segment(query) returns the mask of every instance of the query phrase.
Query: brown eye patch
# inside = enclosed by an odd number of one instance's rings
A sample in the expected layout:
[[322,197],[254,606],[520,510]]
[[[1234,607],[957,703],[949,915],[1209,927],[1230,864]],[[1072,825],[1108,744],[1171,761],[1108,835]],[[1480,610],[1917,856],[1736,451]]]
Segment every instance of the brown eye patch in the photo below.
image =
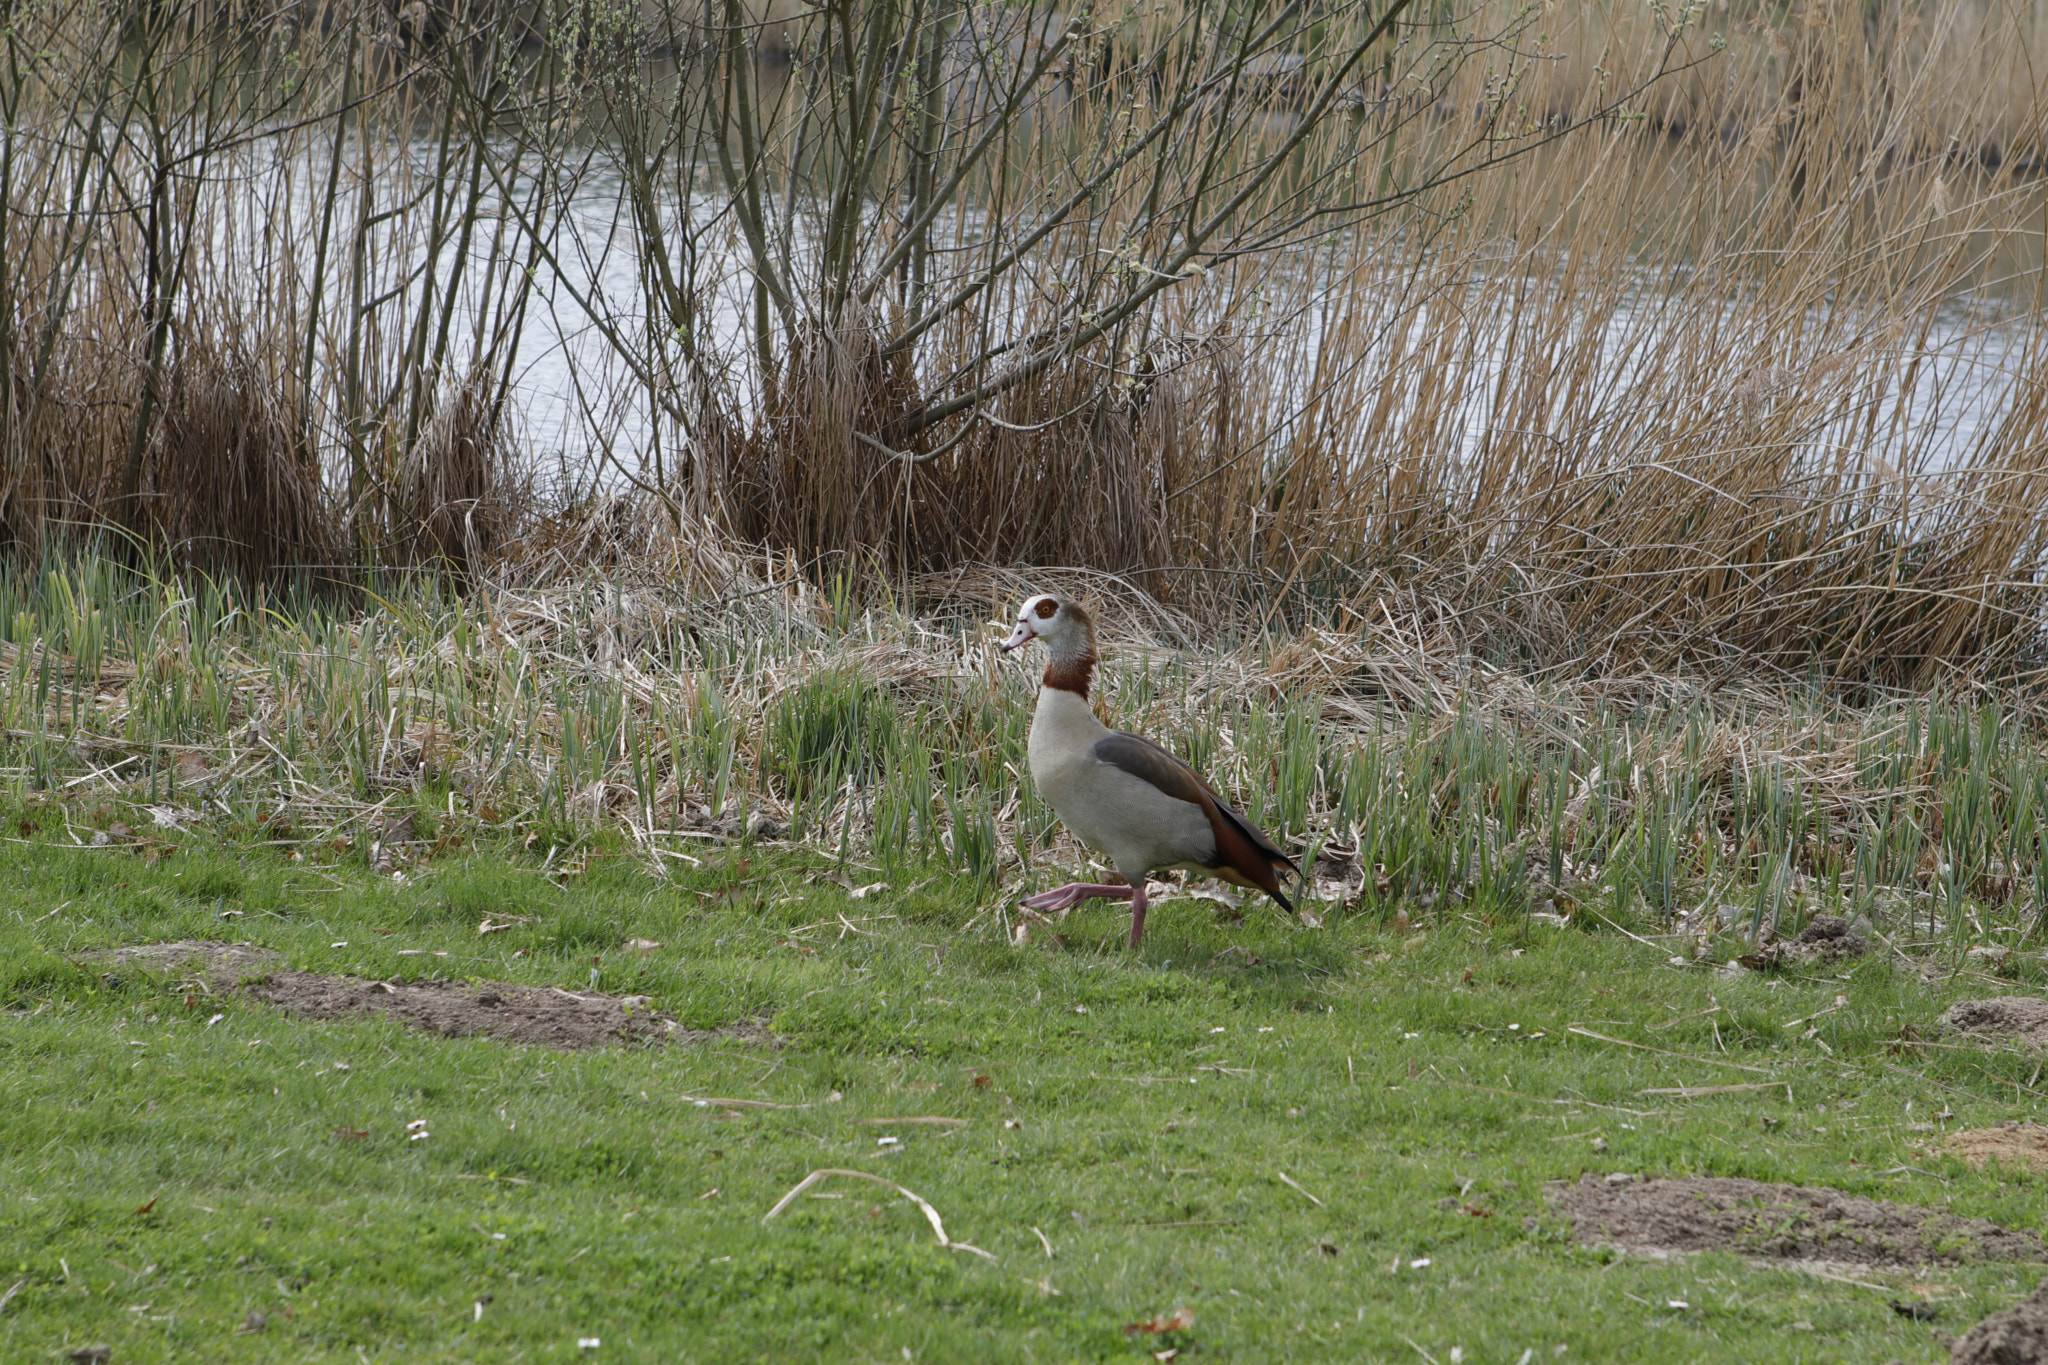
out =
[[1040,601],[1035,609],[1035,614],[1042,619],[1049,619],[1056,615],[1059,608],[1055,600],[1049,598]]

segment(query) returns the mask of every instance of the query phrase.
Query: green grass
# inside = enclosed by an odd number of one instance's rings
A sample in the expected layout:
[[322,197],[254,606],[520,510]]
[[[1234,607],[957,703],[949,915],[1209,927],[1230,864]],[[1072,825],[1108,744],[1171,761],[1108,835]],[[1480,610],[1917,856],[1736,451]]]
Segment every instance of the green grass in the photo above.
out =
[[[1122,952],[1113,909],[1076,912],[1062,948],[1009,945],[965,876],[937,866],[855,901],[826,857],[713,846],[666,884],[600,838],[541,872],[545,846],[495,845],[378,877],[355,855],[279,852],[187,834],[176,853],[81,849],[42,832],[0,844],[0,1294],[0,1357],[31,1362],[104,1341],[117,1361],[1136,1360],[1175,1344],[1185,1359],[1476,1361],[1937,1361],[1940,1337],[2032,1289],[2034,1269],[1979,1265],[1915,1276],[1862,1272],[1879,1291],[1711,1256],[1663,1265],[1577,1248],[1544,1209],[1541,1183],[1595,1171],[1722,1174],[1821,1184],[2039,1228],[2048,1209],[2043,1177],[1971,1170],[1926,1150],[1932,1131],[2035,1115],[2038,1062],[2018,1053],[1915,1046],[1950,998],[2039,988],[1965,975],[1938,986],[1881,958],[1779,978],[1668,966],[1666,950],[1472,907],[1405,938],[1360,915],[1305,932],[1260,909],[1232,928],[1195,901],[1162,906],[1139,957]],[[381,1023],[298,1023],[264,1007],[73,964],[89,948],[190,936],[272,945],[301,968],[377,976],[441,973],[645,994],[693,1027],[767,1018],[778,1042],[572,1055],[409,1033]],[[916,1208],[878,1186],[837,1180],[764,1225],[776,1199],[821,1166],[870,1170],[930,1199],[953,1235],[996,1258],[939,1249]],[[1918,1281],[1951,1302],[1931,1327],[1887,1309]],[[1768,1079],[1790,1088],[1686,1100],[1640,1090]],[[1187,1305],[1190,1332],[1134,1342],[1120,1328]],[[509,910],[533,922],[480,939],[477,920]],[[1572,1023],[1679,1055],[1623,1048],[1566,1031]],[[958,1129],[861,1121],[924,1115],[967,1119]],[[784,1109],[702,1107],[695,1098],[772,1100]],[[635,935],[667,945],[647,955],[619,951]]]

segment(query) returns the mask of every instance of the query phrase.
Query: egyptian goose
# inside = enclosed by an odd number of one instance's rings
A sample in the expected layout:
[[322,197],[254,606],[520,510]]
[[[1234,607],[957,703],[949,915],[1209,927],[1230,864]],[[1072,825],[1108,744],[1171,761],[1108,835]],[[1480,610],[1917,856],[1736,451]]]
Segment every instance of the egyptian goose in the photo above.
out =
[[1107,856],[1127,885],[1074,883],[1024,899],[1022,907],[1043,911],[1064,910],[1087,898],[1131,899],[1131,949],[1141,946],[1147,904],[1144,886],[1149,872],[1177,867],[1201,871],[1268,894],[1289,912],[1293,908],[1278,886],[1279,868],[1300,875],[1294,863],[1184,762],[1139,736],[1107,728],[1096,716],[1088,701],[1097,657],[1094,622],[1076,602],[1039,594],[1022,604],[1014,631],[1001,647],[1005,653],[1043,639],[1051,655],[1037,699],[1028,744],[1029,767],[1040,794],[1082,842]]

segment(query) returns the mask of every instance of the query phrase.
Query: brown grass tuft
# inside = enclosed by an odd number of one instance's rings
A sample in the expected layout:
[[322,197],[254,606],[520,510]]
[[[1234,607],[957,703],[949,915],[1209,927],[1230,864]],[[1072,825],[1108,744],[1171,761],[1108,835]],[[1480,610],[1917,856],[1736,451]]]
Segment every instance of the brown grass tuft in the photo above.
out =
[[171,370],[164,414],[145,464],[143,494],[149,537],[169,550],[175,562],[260,580],[296,565],[330,563],[335,553],[332,513],[325,503],[316,461],[299,436],[287,380],[237,349],[222,354],[203,336],[187,345]]
[[494,373],[481,369],[441,394],[415,445],[400,464],[391,522],[396,541],[394,554],[404,562],[438,565],[464,578],[500,561],[511,541],[526,525],[529,503],[518,446]]

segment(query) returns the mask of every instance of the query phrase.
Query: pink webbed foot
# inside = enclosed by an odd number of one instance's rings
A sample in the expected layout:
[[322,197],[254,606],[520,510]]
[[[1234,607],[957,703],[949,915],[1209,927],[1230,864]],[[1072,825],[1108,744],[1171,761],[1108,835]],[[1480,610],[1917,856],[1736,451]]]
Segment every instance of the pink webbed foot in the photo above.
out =
[[1133,888],[1123,884],[1094,884],[1077,882],[1024,898],[1018,903],[1022,908],[1043,912],[1064,912],[1082,900],[1091,898],[1128,899],[1133,895]]

